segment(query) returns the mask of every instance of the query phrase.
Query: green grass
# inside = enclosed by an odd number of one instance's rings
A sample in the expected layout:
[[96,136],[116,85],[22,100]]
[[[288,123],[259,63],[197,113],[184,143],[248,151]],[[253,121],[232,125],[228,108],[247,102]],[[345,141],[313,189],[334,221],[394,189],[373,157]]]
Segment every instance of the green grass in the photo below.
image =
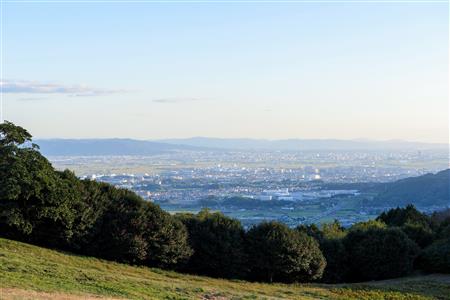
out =
[[437,275],[419,276],[393,280],[360,284],[336,285],[312,284],[265,284],[240,281],[214,279],[206,277],[194,276],[156,269],[132,266],[52,250],[0,238],[0,299],[62,299],[61,295],[67,295],[82,299],[88,296],[96,296],[132,299],[344,299],[450,299],[450,275]]

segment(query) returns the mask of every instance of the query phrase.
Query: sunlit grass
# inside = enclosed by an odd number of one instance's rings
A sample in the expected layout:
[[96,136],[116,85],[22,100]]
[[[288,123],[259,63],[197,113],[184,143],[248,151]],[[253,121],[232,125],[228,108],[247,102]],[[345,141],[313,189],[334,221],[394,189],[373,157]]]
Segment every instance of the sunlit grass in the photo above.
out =
[[[340,285],[306,284],[297,284],[293,285],[252,283],[243,281],[223,280],[183,274],[144,267],[130,266],[112,262],[55,251],[5,239],[0,239],[0,271],[1,289],[5,290],[10,288],[55,293],[65,293],[78,295],[82,298],[88,295],[99,295],[107,297],[139,299],[255,299],[450,299],[450,276],[438,275],[425,276],[362,284]],[[8,299],[3,297],[0,292],[0,299]]]

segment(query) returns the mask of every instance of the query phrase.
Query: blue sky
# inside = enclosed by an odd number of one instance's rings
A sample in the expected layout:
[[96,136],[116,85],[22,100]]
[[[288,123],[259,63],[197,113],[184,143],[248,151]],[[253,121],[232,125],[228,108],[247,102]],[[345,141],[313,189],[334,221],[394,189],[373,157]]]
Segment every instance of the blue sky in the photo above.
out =
[[3,4],[3,78],[5,118],[26,127],[37,137],[126,137],[143,139],[200,136],[270,138],[340,138],[401,139],[434,142],[448,142],[449,111],[448,106],[449,31],[447,3],[213,3],[96,3],[8,3]]

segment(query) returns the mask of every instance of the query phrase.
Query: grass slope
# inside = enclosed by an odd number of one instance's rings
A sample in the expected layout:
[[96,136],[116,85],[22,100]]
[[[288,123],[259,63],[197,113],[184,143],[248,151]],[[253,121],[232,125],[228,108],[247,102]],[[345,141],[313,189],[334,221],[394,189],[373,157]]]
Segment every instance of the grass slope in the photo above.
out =
[[130,299],[450,299],[450,275],[434,275],[413,277],[369,283],[341,285],[303,284],[288,285],[280,284],[263,284],[240,281],[224,280],[182,274],[143,267],[137,267],[55,251],[6,239],[0,239],[0,299],[94,299],[99,298]]

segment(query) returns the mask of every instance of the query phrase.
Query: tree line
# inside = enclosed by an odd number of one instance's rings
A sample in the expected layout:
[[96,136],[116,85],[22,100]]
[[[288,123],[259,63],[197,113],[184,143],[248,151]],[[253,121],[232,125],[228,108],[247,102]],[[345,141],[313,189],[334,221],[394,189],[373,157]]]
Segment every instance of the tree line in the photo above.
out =
[[108,184],[79,179],[70,171],[56,171],[45,157],[40,154],[38,146],[32,143],[32,136],[23,128],[7,122],[0,124],[0,236],[43,246],[130,264],[161,268],[214,277],[272,282],[308,282],[317,281],[333,283],[383,279],[407,275],[416,269],[432,272],[450,272],[450,210],[429,216],[421,213],[412,206],[394,209],[382,214],[375,220],[356,224],[346,229],[337,222],[321,225],[302,225],[292,229],[279,222],[264,222],[246,231],[238,220],[227,217],[220,213],[204,210],[197,214],[183,214],[171,215],[152,203],[144,200],[131,191],[116,188]]

